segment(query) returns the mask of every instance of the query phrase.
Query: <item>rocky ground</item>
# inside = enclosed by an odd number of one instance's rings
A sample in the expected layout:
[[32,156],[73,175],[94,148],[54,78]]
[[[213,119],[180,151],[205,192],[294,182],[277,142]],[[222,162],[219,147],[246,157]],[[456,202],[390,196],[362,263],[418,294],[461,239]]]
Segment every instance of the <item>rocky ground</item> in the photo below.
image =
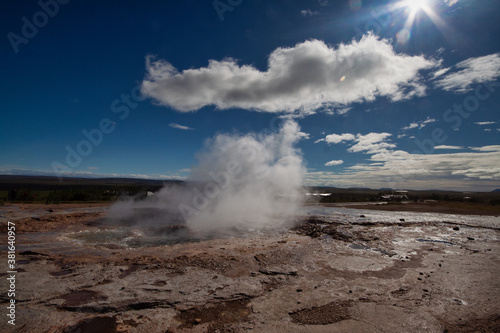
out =
[[[6,220],[15,221],[17,230],[16,329],[5,322],[8,286],[1,282],[1,312],[0,332],[13,332],[298,332],[500,332],[500,228],[468,226],[442,221],[419,223],[343,223],[324,216],[306,216],[292,229],[280,232],[153,247],[130,248],[104,242],[93,244],[74,240],[67,236],[83,231],[99,231],[106,207],[82,205],[78,207],[2,207],[3,215],[0,227],[3,246],[6,242]],[[5,282],[7,258],[4,253],[0,277]]]

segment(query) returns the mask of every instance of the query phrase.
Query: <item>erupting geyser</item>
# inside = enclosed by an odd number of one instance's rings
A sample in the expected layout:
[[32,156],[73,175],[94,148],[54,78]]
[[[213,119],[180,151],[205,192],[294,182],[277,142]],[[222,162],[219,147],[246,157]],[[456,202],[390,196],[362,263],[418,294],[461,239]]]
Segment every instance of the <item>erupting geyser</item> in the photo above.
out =
[[237,135],[221,134],[206,141],[203,149],[197,156],[199,164],[191,169],[191,173],[185,185],[167,186],[163,188],[154,196],[141,201],[127,200],[118,202],[110,208],[109,215],[111,219],[125,221],[130,225],[159,228],[176,224],[185,224],[189,230],[199,235],[213,234],[219,231],[242,230],[252,230],[279,226],[292,221],[303,198],[302,181],[305,171],[300,151],[294,146],[304,135],[294,120],[286,120],[279,131],[274,133]]

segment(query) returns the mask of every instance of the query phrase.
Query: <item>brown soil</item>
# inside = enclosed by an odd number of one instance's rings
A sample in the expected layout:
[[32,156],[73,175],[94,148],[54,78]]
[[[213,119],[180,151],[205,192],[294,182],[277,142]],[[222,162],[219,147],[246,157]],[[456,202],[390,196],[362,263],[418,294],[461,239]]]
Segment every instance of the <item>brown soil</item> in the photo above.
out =
[[82,320],[75,325],[64,329],[63,333],[112,333],[116,332],[117,327],[116,318],[114,317],[95,317],[91,318]]
[[248,320],[248,316],[252,311],[248,306],[249,300],[237,300],[233,301],[222,302],[214,305],[200,308],[192,308],[181,312],[174,318],[182,323],[178,328],[192,328],[198,325],[209,323],[209,328],[207,332],[214,332],[223,329],[229,329],[233,323],[236,323]]
[[99,293],[91,290],[77,290],[61,296],[60,298],[64,300],[63,307],[73,307],[97,301],[106,300],[107,298]]
[[353,302],[332,302],[322,306],[303,309],[297,311],[290,314],[290,316],[294,322],[307,325],[324,325],[339,322],[351,318],[349,313],[349,309]]

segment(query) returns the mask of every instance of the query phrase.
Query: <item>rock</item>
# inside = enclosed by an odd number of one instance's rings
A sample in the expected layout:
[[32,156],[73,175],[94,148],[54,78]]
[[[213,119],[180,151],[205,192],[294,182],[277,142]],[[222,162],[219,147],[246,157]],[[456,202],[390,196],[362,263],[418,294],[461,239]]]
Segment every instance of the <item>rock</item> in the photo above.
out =
[[472,237],[467,237],[467,239],[472,241],[476,239]]
[[194,324],[196,324],[196,325],[201,323],[202,319],[201,321],[201,318],[195,318],[194,320]]
[[405,222],[405,219],[404,218],[400,218],[399,221],[401,222]]
[[361,214],[363,215],[358,216],[361,218],[365,218],[365,215]]
[[461,229],[457,226],[456,226],[452,228],[454,229],[452,230],[458,231]]

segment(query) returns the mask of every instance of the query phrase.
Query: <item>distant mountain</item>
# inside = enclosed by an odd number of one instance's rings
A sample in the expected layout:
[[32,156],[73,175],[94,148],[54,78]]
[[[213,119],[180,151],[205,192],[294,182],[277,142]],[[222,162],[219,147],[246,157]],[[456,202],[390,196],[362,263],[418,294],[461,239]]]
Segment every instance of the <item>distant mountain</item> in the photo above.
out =
[[500,192],[500,189],[496,189],[492,191],[490,192]]

